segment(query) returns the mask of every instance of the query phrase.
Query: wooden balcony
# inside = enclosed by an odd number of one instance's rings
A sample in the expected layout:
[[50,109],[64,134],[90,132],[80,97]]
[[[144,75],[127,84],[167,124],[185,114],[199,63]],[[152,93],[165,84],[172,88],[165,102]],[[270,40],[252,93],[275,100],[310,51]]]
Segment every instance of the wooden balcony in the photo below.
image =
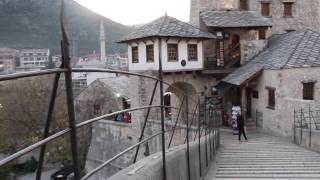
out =
[[203,74],[226,74],[230,73],[236,69],[236,68],[240,67],[241,55],[239,47],[237,47],[232,49],[231,49],[224,54],[224,58],[223,61],[219,60],[218,59],[216,56],[210,57],[205,58]]

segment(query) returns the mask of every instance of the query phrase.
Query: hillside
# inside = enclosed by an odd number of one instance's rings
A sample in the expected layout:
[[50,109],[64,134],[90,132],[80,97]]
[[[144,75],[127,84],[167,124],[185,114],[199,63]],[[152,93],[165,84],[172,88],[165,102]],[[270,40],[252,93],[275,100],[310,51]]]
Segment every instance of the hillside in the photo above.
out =
[[[59,23],[60,8],[61,0],[0,0],[0,47],[21,48],[50,48],[55,53],[60,53],[60,21]],[[118,23],[97,14],[84,7],[72,0],[66,0],[66,8],[67,16],[66,20],[68,32],[72,46],[73,51],[78,54],[83,54],[94,51],[100,52],[99,41],[100,20],[103,19],[105,27],[105,31],[107,40],[107,49],[108,53],[121,52],[126,52],[126,46],[114,42],[130,32],[131,28]]]

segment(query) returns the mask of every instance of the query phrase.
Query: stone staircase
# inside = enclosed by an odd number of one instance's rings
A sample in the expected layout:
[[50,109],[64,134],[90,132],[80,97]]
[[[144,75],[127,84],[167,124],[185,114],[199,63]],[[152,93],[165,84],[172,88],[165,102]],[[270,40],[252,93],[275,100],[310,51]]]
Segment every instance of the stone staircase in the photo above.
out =
[[216,158],[214,165],[205,180],[211,180],[215,179],[219,180],[236,179],[240,180],[251,179],[320,179],[320,155],[316,153],[295,145],[287,141],[275,137],[258,134],[248,134],[249,142],[238,142],[236,136],[232,136],[229,132],[223,132],[221,138],[221,146]]
[[254,120],[251,118],[249,119],[245,122],[246,130],[250,132],[256,132],[257,131],[256,124],[255,120]]

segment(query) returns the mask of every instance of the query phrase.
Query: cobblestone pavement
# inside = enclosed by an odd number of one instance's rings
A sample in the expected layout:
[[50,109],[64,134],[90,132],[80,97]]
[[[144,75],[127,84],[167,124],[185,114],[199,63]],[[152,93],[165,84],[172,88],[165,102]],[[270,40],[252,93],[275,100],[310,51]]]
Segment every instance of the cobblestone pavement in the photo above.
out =
[[260,134],[248,134],[249,142],[239,142],[236,137],[229,132],[221,132],[221,145],[214,164],[209,171],[205,180],[211,180],[215,179],[219,180],[228,179],[238,180],[251,179],[300,179],[298,180],[307,179],[320,179],[320,154],[308,150],[291,143],[291,142],[271,136]]

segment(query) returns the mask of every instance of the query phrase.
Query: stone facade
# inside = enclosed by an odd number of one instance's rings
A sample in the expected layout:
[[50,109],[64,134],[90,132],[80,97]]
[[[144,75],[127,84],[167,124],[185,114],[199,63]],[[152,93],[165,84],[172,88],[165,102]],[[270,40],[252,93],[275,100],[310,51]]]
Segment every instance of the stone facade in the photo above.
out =
[[[86,171],[90,172],[92,170],[96,167],[113,157],[127,148],[137,143],[140,135],[141,129],[137,129],[131,124],[127,124],[111,121],[113,120],[102,120],[93,124],[91,142],[89,150],[87,157],[86,166]],[[104,180],[111,176],[117,172],[131,165],[133,162],[135,151],[130,151],[130,152],[121,157],[110,164],[89,179],[96,180]],[[160,135],[147,142],[146,144],[141,145],[138,157],[138,160],[155,153],[160,151],[162,146],[161,137]],[[172,142],[171,147],[178,145],[184,144],[185,139],[186,135],[186,126],[178,124]],[[145,133],[145,137],[159,133],[161,128],[161,125],[159,121],[155,121],[149,120],[147,127],[147,131]],[[191,130],[189,136],[192,142],[198,128],[190,128]],[[171,130],[173,127],[173,123],[166,122],[165,127],[166,130]],[[168,132],[165,136],[166,141],[166,145],[168,145],[172,132]]]
[[18,51],[13,49],[4,48],[0,48],[0,74],[9,74],[15,72],[16,62],[18,58]]
[[[273,23],[272,33],[276,34],[283,33],[288,30],[301,30],[308,29],[320,30],[319,24],[320,22],[320,12],[319,10],[320,6],[320,2],[317,0],[307,0],[309,1],[301,0],[285,0],[287,1],[279,0],[264,0],[262,1],[271,3],[270,10],[270,18],[272,19]],[[204,10],[213,9],[239,9],[239,0],[191,0],[190,22],[199,26],[200,22],[199,13]],[[287,18],[283,16],[283,2],[293,2],[293,17]],[[260,12],[261,8],[261,0],[248,0],[248,10]]]
[[[315,85],[314,95],[315,99],[313,100],[303,100],[303,86],[302,82],[307,81],[312,81],[319,82],[320,80],[318,73],[320,69],[319,67],[312,68],[299,68],[279,70],[265,70],[261,76],[252,83],[257,85],[252,86],[252,90],[259,92],[259,98],[252,98],[252,114],[254,119],[255,119],[258,111],[259,118],[262,118],[263,125],[263,130],[271,134],[274,134],[286,137],[291,137],[293,132],[293,128],[292,130],[294,119],[293,117],[294,113],[294,109],[308,108],[310,104],[311,107],[319,106],[320,102],[320,86],[318,82]],[[275,108],[273,109],[267,108],[268,100],[268,93],[266,87],[275,88]],[[242,89],[243,98],[245,93],[245,88]],[[245,109],[246,104],[243,102],[243,108]]]

